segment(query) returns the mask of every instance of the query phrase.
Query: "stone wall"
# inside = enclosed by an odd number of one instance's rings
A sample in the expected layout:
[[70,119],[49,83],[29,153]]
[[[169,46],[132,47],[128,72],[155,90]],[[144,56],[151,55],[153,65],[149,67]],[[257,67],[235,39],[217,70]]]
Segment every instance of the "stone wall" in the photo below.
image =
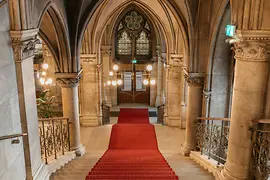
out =
[[[4,3],[0,8],[0,68],[0,120],[0,136],[9,135],[14,134],[21,133],[20,113],[19,112],[18,95],[15,66],[13,58],[9,32],[10,25],[8,7],[8,3]],[[0,141],[0,180],[5,180],[12,179],[21,180],[25,179],[25,168],[22,137],[18,139],[20,139],[20,144],[12,145],[10,139],[6,140]]]

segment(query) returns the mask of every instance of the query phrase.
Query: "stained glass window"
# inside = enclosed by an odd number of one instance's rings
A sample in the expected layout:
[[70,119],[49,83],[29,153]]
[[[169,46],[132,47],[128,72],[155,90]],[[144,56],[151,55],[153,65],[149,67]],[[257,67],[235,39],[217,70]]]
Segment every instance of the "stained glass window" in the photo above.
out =
[[131,55],[132,53],[132,46],[131,39],[126,31],[123,31],[121,35],[118,40],[118,54],[121,55]]
[[148,38],[146,32],[142,31],[140,34],[139,38],[136,41],[136,54],[139,55],[149,55],[150,43]]
[[132,72],[124,72],[124,82],[122,91],[131,91],[132,89]]
[[151,42],[150,44],[151,30],[150,25],[144,17],[138,12],[134,10],[132,10],[127,13],[119,23],[117,31],[116,54],[118,57],[125,56],[129,56],[132,58],[136,56],[137,55],[142,56],[146,56],[148,57],[151,53]]

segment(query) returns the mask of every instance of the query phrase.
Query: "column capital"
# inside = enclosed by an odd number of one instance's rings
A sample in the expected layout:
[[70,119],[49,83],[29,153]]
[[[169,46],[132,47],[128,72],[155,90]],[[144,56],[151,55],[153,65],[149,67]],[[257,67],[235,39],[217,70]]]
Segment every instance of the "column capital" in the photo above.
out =
[[203,96],[205,100],[205,101],[209,102],[212,95],[212,92],[211,91],[203,90]]
[[203,83],[204,79],[204,73],[194,73],[188,72],[184,67],[183,69],[184,73],[184,77],[189,86],[195,86],[202,87],[204,82]]
[[112,46],[110,45],[103,45],[101,48],[101,52],[102,56],[111,56],[112,54]]
[[81,54],[81,63],[84,64],[96,64],[97,62],[97,54]]
[[82,78],[82,70],[78,71],[80,72],[74,73],[55,73],[56,79],[56,81],[60,84],[62,88],[68,88],[77,87],[81,78]]
[[234,43],[234,47],[233,48],[235,52],[235,56],[236,60],[246,61],[253,62],[264,62],[268,61],[268,55],[266,50],[267,46],[267,44],[266,42],[256,41],[242,41]]
[[183,66],[183,55],[179,54],[171,54],[170,56],[172,65],[175,66],[179,67],[182,66]]
[[32,29],[30,30],[14,31],[10,31],[10,33],[12,44],[14,54],[14,58],[15,62],[22,62],[23,60],[31,57],[34,56],[35,48],[35,44],[41,41],[38,39],[37,38],[38,29]]

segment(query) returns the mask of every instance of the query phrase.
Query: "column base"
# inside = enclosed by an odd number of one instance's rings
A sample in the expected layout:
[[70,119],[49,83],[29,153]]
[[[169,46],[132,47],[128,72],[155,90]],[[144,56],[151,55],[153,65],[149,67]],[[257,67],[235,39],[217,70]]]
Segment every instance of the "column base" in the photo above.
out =
[[188,146],[190,145],[184,144],[181,149],[181,155],[184,156],[189,156],[192,150],[193,152],[195,150],[195,148]]
[[25,179],[28,180],[49,180],[50,176],[49,178],[50,174],[49,175],[48,167],[44,164],[46,163],[42,162],[32,177],[30,176]]
[[170,126],[171,127],[180,127],[181,124],[180,115],[170,115],[166,117],[165,116],[166,125]]
[[240,175],[237,177],[231,172],[226,168],[226,163],[224,167],[224,168],[221,172],[221,179],[224,180],[247,180],[250,178],[246,177],[241,177]]
[[85,147],[84,145],[80,144],[78,148],[74,148],[73,150],[75,151],[76,156],[83,156],[85,153],[86,152]]
[[82,115],[80,119],[80,122],[81,126],[86,127],[93,127],[100,126],[99,118],[95,115]]

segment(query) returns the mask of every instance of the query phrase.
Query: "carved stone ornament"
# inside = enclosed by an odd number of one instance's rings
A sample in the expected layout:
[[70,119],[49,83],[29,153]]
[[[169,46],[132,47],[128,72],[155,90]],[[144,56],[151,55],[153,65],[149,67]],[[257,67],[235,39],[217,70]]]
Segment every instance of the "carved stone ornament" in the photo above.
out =
[[235,57],[237,60],[248,61],[267,61],[268,59],[268,55],[266,51],[266,43],[261,42],[241,41],[243,42],[239,42],[235,43],[233,48],[235,52]]
[[19,61],[19,62],[32,56],[34,56],[35,50],[35,45],[40,42],[40,40],[35,38],[25,41],[19,41],[18,39],[14,38],[12,40],[12,44],[14,55],[14,57],[15,61]]
[[72,78],[57,78],[56,81],[62,86],[60,87],[67,88],[77,87],[81,78],[82,78],[82,74],[80,74],[76,77]]
[[192,77],[187,74],[184,74],[184,77],[189,86],[198,86],[202,87],[203,85],[203,78],[201,77]]
[[205,100],[205,101],[209,102],[211,98],[212,94],[212,92],[210,91],[203,90],[203,96]]

